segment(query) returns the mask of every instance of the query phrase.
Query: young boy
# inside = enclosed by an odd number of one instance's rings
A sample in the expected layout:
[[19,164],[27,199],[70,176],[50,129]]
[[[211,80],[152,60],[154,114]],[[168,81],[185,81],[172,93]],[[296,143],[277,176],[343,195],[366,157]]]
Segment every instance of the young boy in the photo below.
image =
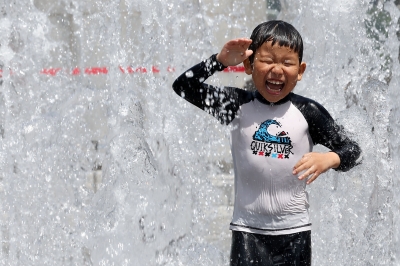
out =
[[[283,21],[268,21],[257,26],[249,39],[244,38],[232,40],[226,43],[220,52],[190,69],[177,78],[173,85],[175,92],[191,103],[213,115],[223,123],[233,125],[231,136],[231,149],[233,157],[235,182],[235,199],[233,217],[230,226],[232,233],[231,265],[311,265],[311,224],[309,219],[307,194],[304,187],[330,168],[342,171],[346,171],[356,165],[361,152],[358,144],[349,139],[324,108],[315,101],[292,93],[298,80],[300,81],[307,65],[302,61],[303,45],[301,36],[293,26]],[[256,91],[247,91],[232,87],[219,88],[203,83],[212,73],[243,62],[246,74],[252,75]],[[311,152],[315,144],[322,144],[331,150],[326,153]]]

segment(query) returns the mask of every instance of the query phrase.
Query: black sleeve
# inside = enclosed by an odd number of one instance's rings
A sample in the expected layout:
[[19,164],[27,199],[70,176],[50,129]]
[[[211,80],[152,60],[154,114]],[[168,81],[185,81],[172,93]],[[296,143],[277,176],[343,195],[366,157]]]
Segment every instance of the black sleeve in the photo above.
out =
[[292,101],[302,113],[307,121],[309,126],[309,132],[314,143],[315,144],[320,144],[328,148],[339,155],[340,159],[340,166],[334,170],[347,171],[359,163],[359,158],[361,154],[361,150],[358,144],[347,136],[342,127],[336,123],[327,110],[320,104],[310,99],[293,94]]
[[205,80],[217,71],[221,71],[225,68],[221,63],[216,60],[216,55],[213,55],[208,59],[194,66],[179,76],[174,82],[172,86],[175,92],[180,96],[189,102],[214,116],[223,124],[229,124],[235,117],[241,103],[246,98],[250,98],[247,92],[238,88],[228,87],[220,88],[204,83]]

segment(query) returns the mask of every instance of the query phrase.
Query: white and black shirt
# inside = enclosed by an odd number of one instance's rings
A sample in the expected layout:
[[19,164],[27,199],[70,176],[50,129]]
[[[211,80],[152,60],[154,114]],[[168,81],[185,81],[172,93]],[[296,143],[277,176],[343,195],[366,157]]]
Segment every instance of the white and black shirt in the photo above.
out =
[[246,91],[238,88],[230,87],[219,88],[203,83],[207,78],[217,71],[224,70],[224,66],[216,60],[216,54],[208,59],[193,67],[177,78],[173,85],[175,92],[186,100],[216,117],[221,123],[233,125],[231,136],[231,147],[234,165],[235,183],[235,198],[233,218],[230,226],[231,230],[242,231],[270,235],[277,235],[293,233],[310,230],[311,225],[309,219],[307,194],[305,190],[306,180],[300,180],[292,173],[294,165],[299,161],[304,154],[312,151],[314,145],[320,144],[325,146],[340,157],[340,165],[336,170],[346,171],[357,164],[361,151],[358,145],[344,134],[342,127],[337,125],[325,108],[313,100],[291,93],[278,102],[272,104],[264,99],[258,91]]

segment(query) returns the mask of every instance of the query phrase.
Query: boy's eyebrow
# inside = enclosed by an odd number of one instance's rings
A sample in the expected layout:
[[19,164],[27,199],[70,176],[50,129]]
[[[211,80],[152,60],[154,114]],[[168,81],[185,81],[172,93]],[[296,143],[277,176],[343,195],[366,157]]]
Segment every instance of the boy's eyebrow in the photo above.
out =
[[[272,57],[272,55],[268,53],[269,54],[263,54],[257,53],[255,56],[255,58],[261,59],[268,58]],[[298,56],[294,57],[293,55],[284,55],[283,58],[283,60],[287,61],[290,60],[297,60],[298,58]]]
[[258,57],[262,57],[260,58],[265,57],[271,57],[272,55],[273,54],[269,52],[265,52],[263,53],[257,52],[255,56]]
[[254,57],[258,58],[262,58],[271,57],[271,55],[261,55],[259,54]]

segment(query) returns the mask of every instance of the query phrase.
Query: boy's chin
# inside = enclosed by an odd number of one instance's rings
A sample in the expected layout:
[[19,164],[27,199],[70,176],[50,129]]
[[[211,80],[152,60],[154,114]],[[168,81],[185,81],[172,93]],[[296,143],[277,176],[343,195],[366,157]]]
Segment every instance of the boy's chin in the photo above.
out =
[[257,89],[260,94],[262,95],[264,99],[271,103],[274,103],[279,101],[286,97],[290,92],[286,92],[283,90],[279,91],[275,91],[265,90],[265,89],[261,91],[262,90]]

